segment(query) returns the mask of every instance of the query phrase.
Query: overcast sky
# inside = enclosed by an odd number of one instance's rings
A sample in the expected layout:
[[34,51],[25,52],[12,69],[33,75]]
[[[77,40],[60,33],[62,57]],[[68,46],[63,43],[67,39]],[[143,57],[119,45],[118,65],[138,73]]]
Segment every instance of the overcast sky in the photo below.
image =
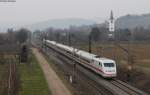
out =
[[110,10],[113,10],[115,17],[117,17],[128,14],[137,14],[150,13],[150,0],[16,0],[16,2],[0,2],[0,24],[8,24],[8,23],[12,25],[13,24],[26,24],[38,22],[43,21],[50,19],[67,18],[77,18],[96,19],[100,18],[104,19],[108,18],[110,13]]

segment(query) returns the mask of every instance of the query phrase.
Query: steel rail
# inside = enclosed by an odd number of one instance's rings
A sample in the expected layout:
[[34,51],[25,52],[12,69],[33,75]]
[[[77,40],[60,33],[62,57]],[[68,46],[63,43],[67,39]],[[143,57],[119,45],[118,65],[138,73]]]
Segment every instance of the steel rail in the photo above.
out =
[[129,85],[128,84],[117,79],[115,79],[110,82],[111,83],[116,86],[118,87],[129,94],[130,95],[147,95],[147,94]]

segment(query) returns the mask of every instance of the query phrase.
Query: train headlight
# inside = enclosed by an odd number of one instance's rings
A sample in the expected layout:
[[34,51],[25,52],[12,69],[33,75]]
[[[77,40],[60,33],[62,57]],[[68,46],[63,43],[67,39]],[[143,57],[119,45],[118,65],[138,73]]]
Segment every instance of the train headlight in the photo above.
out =
[[115,72],[115,70],[106,70],[106,72]]

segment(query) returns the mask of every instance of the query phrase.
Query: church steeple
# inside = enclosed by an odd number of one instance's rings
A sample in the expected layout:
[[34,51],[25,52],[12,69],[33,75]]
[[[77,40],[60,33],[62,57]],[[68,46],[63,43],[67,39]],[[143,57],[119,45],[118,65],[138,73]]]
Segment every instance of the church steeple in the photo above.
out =
[[111,9],[110,20],[113,20],[114,19],[113,15],[113,11]]
[[111,10],[109,22],[109,30],[110,32],[114,32],[115,30],[115,20],[113,15],[113,11]]

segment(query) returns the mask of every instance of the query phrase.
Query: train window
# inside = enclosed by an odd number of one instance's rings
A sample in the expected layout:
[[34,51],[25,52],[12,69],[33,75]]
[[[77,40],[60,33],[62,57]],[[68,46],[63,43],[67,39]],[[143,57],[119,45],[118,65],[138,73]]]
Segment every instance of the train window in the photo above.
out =
[[102,65],[99,61],[99,64],[102,68]]
[[114,63],[104,63],[104,67],[114,67]]

